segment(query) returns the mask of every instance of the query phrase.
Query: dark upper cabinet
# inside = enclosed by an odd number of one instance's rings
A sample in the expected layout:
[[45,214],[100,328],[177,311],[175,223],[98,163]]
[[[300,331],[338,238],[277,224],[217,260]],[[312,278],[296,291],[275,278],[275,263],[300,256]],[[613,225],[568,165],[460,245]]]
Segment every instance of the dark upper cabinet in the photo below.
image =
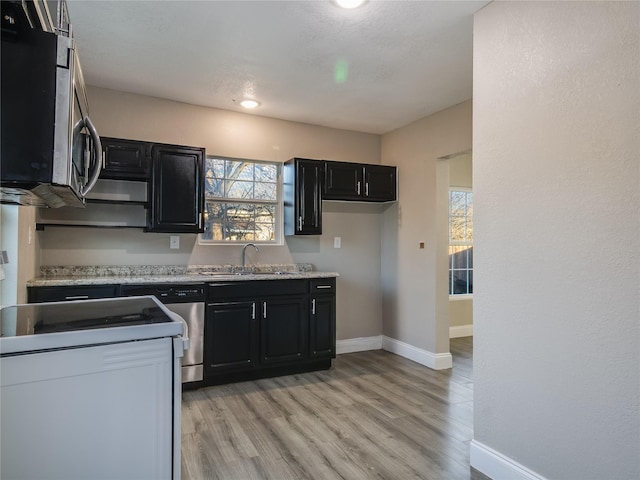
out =
[[326,161],[324,165],[324,187],[323,198],[327,200],[350,200],[383,202],[396,200],[396,167],[390,166],[350,163],[344,162]]
[[324,161],[295,158],[284,163],[283,174],[284,218],[284,225],[285,235],[318,235],[322,233],[322,192]]
[[104,159],[104,168],[99,178],[121,180],[138,180],[147,181],[149,174],[151,147],[150,143],[132,140],[101,137],[102,148]]
[[392,166],[374,165],[366,165],[364,168],[364,189],[363,193],[366,200],[371,201],[395,201],[397,198],[397,178],[396,167]]
[[363,166],[360,164],[341,162],[325,161],[324,180],[324,194],[323,198],[330,200],[357,200],[361,199]]
[[150,185],[151,206],[149,213],[148,231],[155,232],[180,233],[201,233],[203,229],[204,187],[204,164],[205,150],[201,148],[154,144],[151,150],[152,163]]

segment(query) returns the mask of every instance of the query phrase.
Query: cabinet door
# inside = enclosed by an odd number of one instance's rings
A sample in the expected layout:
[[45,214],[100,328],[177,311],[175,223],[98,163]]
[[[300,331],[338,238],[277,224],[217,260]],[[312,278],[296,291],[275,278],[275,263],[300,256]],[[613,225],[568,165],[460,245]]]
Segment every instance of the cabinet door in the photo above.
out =
[[150,151],[150,143],[131,140],[101,137],[102,148],[104,157],[104,168],[100,175],[101,178],[123,180],[147,180],[149,171]]
[[206,308],[206,318],[204,343],[205,376],[226,371],[239,371],[255,368],[258,358],[258,348],[257,337],[258,333],[257,306],[256,302],[250,301],[234,302],[208,304]]
[[363,177],[363,166],[359,164],[340,162],[326,161],[324,175],[324,199],[331,200],[356,200],[361,199],[363,192],[363,187],[362,183]]
[[367,165],[364,170],[364,195],[366,200],[373,201],[396,201],[396,167],[377,165]]
[[322,196],[324,165],[322,161],[296,158],[288,161],[284,164],[283,173],[284,226],[284,235],[318,235],[322,233]]
[[199,233],[203,231],[204,185],[203,175],[204,149],[200,148],[174,146],[166,145],[153,145],[152,153],[151,207],[149,213],[149,222],[148,231],[155,232],[180,233]]
[[273,297],[262,300],[261,305],[261,364],[268,364],[298,360],[304,360],[307,356],[307,303],[305,297],[292,297],[286,298]]
[[335,330],[335,295],[320,295],[311,297],[311,307],[310,330],[309,336],[310,342],[309,354],[310,358],[335,358],[336,335]]

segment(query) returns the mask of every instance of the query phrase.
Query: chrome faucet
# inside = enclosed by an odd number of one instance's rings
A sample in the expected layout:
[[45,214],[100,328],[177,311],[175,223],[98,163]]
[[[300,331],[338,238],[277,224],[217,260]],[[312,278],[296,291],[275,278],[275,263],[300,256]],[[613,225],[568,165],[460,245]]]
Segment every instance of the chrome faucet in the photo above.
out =
[[253,243],[249,243],[245,245],[244,246],[242,250],[242,258],[241,273],[246,273],[245,260],[246,251],[247,247],[251,246],[256,250],[254,251],[259,252],[259,250],[257,246],[256,247]]

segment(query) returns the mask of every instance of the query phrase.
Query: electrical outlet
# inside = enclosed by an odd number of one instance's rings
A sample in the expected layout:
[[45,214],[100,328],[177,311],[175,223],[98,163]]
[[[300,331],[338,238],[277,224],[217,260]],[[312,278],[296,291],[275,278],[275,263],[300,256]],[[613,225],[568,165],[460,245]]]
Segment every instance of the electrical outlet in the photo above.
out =
[[341,237],[334,237],[334,248],[338,249],[341,248]]
[[180,237],[178,236],[170,236],[170,249],[179,249],[180,247]]

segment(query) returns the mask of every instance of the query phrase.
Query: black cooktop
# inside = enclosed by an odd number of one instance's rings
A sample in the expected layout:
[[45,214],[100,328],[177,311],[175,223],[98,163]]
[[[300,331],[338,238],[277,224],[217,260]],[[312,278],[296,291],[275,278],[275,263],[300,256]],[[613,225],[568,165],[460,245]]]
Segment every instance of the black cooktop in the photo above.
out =
[[[129,298],[75,302],[65,302],[21,305],[6,307],[1,310],[0,336],[17,336],[94,329],[140,325],[172,322],[171,318],[150,297],[127,297]],[[6,325],[13,325],[13,328],[7,328]]]

